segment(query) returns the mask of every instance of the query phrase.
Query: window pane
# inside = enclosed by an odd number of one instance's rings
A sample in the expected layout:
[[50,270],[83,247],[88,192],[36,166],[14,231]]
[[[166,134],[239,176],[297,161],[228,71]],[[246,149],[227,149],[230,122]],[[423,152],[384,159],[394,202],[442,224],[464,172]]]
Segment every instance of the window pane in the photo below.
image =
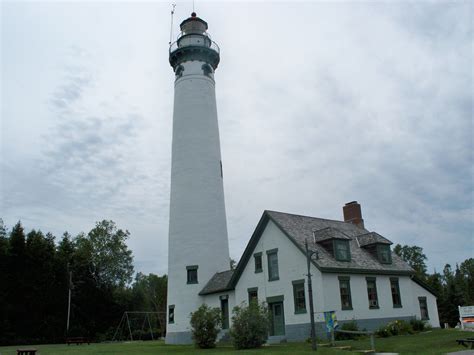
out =
[[349,243],[345,241],[337,241],[336,244],[336,259],[344,261],[350,260],[349,247]]
[[187,272],[187,283],[196,283],[198,282],[197,277],[197,269],[188,269]]
[[269,272],[269,278],[270,280],[274,280],[279,278],[278,263],[278,258],[276,253],[270,253],[272,254],[268,254]]
[[305,296],[305,294],[304,283],[299,283],[297,284],[293,284],[294,299],[295,305],[295,312],[301,312],[306,311]]
[[249,305],[252,302],[257,301],[258,303],[258,292],[256,291],[249,291],[248,295],[249,297]]
[[396,306],[401,306],[401,300],[399,288],[398,280],[391,280],[391,289],[393,305]]
[[420,297],[419,299],[420,309],[421,319],[424,320],[428,320],[429,318],[427,305],[426,298],[424,297]]
[[367,287],[369,304],[369,308],[378,308],[378,302],[377,295],[376,284],[375,280],[367,280]]
[[351,297],[349,280],[340,280],[340,289],[341,305],[342,309],[352,309]]
[[258,272],[256,271],[261,271],[262,269],[262,256],[260,255],[255,255],[255,271]]

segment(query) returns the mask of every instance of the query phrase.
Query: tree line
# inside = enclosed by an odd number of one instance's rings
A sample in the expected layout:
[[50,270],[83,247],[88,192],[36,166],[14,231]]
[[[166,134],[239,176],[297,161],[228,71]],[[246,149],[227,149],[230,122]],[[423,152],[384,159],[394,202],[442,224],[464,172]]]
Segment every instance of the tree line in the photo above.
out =
[[453,268],[450,264],[446,264],[441,273],[435,270],[432,274],[428,274],[426,264],[427,258],[421,247],[404,245],[397,244],[394,248],[394,252],[410,264],[411,267],[415,270],[416,276],[433,290],[437,297],[437,303],[440,322],[443,327],[446,322],[451,327],[456,326],[459,321],[459,317],[458,306],[470,306],[474,305],[474,258],[469,258],[458,264]]
[[[58,240],[54,235],[36,230],[25,232],[20,221],[10,230],[6,229],[0,217],[0,345],[35,343],[61,343],[69,336],[82,336],[97,340],[111,340],[124,311],[138,311],[159,312],[152,330],[162,336],[165,332],[166,316],[167,276],[137,273],[134,278],[133,255],[125,243],[131,233],[118,228],[113,221],[105,220],[97,223],[91,231],[73,237],[66,232]],[[452,327],[458,323],[458,305],[474,305],[474,258],[469,258],[453,267],[447,263],[441,272],[428,273],[426,265],[427,258],[421,247],[397,244],[393,250],[412,266],[418,278],[425,283],[436,293],[441,324],[447,323]],[[70,329],[66,331],[69,288],[71,293]]]
[[[20,221],[9,231],[0,218],[0,345],[35,343],[63,343],[66,337],[78,336],[87,337],[93,340],[111,340],[124,311],[141,311],[166,312],[167,276],[136,274],[134,278],[133,255],[125,243],[131,233],[118,228],[113,221],[105,220],[97,223],[91,231],[73,237],[66,232],[59,240],[49,232],[45,234],[38,230],[32,230],[26,233]],[[165,316],[162,312],[153,326],[155,332],[163,334],[165,330]],[[66,331],[69,288],[71,292],[70,323],[69,331]]]

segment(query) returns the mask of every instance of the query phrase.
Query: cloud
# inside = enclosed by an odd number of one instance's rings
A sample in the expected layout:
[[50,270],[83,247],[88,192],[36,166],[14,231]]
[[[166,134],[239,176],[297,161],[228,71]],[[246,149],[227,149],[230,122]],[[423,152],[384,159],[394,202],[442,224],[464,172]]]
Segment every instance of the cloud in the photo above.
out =
[[[453,264],[473,254],[466,246],[472,244],[473,187],[472,14],[472,2],[337,3],[225,3],[217,5],[203,2],[197,11],[209,24],[211,34],[221,48],[221,62],[216,73],[216,84],[231,255],[238,260],[264,209],[270,209],[341,220],[343,203],[353,200],[361,202],[367,227],[398,243],[421,245],[432,265],[440,269],[445,262]],[[2,166],[3,191],[2,204],[6,222],[25,216],[32,228],[88,230],[96,219],[111,218],[132,232],[130,246],[134,251],[136,264],[147,272],[166,271],[173,76],[167,57],[169,6],[159,3],[111,5],[107,4],[35,6],[31,2],[20,7],[9,6],[2,57],[6,57],[4,92],[6,136]],[[175,21],[189,15],[187,4],[178,4]],[[21,34],[9,28],[24,28]],[[139,20],[129,27],[130,18]],[[22,57],[21,65],[13,65]]]

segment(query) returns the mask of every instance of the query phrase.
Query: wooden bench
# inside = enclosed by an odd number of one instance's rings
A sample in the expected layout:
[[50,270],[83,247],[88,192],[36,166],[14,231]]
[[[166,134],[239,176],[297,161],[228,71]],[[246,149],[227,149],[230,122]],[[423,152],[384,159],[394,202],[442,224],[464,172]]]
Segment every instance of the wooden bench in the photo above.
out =
[[37,349],[17,349],[17,355],[36,355]]
[[86,344],[84,343],[90,344],[90,342],[88,338],[82,337],[71,337],[66,339],[66,342],[68,346],[71,344],[75,344],[77,345],[82,344]]
[[471,349],[474,349],[474,338],[467,338],[465,339],[458,339],[456,340],[458,344],[458,345],[462,345],[466,347],[468,347],[468,344],[470,344]]

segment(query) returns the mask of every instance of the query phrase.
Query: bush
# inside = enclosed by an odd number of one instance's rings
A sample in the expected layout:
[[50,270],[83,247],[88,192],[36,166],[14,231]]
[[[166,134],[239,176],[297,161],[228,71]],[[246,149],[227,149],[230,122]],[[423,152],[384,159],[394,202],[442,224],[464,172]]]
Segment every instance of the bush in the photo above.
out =
[[191,313],[191,317],[192,337],[196,345],[200,348],[214,348],[220,325],[221,325],[221,310],[218,308],[212,308],[203,303],[195,312]]
[[[354,320],[346,323],[343,323],[338,329],[342,330],[353,331],[357,331],[359,330],[357,324],[358,323]],[[355,339],[359,337],[359,335],[355,334],[343,333],[335,332],[335,340],[344,340]]]
[[260,304],[257,302],[251,302],[249,306],[237,306],[233,308],[232,326],[230,330],[230,333],[234,347],[238,349],[258,348],[266,342],[268,336],[269,324],[269,317],[267,308],[264,304]]
[[412,320],[411,318],[410,324],[414,332],[420,332],[424,330],[425,328],[425,322],[421,320],[413,318]]
[[374,333],[380,337],[388,337],[394,335],[394,336],[398,335],[413,334],[413,329],[412,324],[402,320],[396,320],[391,322],[390,322],[385,325],[380,327],[380,328]]
[[383,338],[391,336],[391,335],[390,331],[385,327],[387,326],[382,326],[377,330],[376,329],[375,334],[380,337],[384,337]]

